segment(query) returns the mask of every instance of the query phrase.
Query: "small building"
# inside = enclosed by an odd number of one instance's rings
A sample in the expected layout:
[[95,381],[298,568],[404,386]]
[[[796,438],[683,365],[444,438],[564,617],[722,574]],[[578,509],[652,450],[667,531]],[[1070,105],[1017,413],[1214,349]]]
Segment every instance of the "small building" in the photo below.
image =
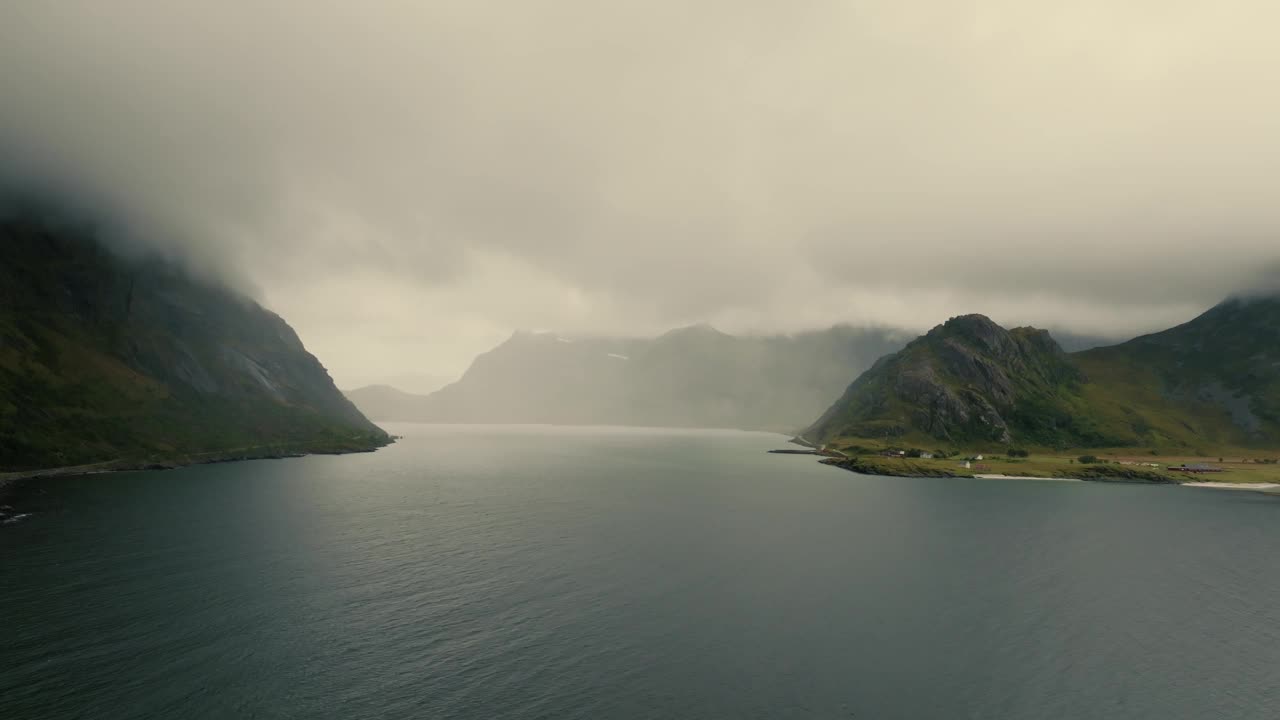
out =
[[927,452],[922,452],[920,456],[921,459],[933,459],[934,457],[933,453]]
[[1222,468],[1201,463],[1195,463],[1191,464],[1184,464],[1180,466],[1169,466],[1168,470],[1200,474],[1201,473],[1216,473],[1223,472]]

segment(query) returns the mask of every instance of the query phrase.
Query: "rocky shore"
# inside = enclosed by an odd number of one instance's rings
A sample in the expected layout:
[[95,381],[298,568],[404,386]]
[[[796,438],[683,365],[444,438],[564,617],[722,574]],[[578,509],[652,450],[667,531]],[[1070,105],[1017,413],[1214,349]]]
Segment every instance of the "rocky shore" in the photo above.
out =
[[865,457],[826,457],[818,462],[862,474],[896,477],[974,477],[973,473],[959,469],[955,470],[933,466],[909,460],[869,458]]

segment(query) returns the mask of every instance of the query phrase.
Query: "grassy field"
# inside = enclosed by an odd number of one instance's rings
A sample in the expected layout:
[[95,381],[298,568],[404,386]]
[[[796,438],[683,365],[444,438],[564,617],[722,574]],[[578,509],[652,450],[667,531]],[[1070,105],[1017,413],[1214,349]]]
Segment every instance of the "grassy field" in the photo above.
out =
[[[1054,478],[1106,479],[1161,482],[1212,482],[1249,484],[1280,483],[1280,453],[1263,454],[1256,450],[1214,453],[1202,455],[1166,455],[1135,452],[1135,448],[1126,448],[1065,452],[1031,450],[1028,457],[1009,457],[1007,450],[987,451],[976,450],[958,451],[952,457],[934,459],[886,457],[880,454],[890,448],[880,441],[847,439],[831,444],[830,448],[858,461],[842,465],[856,471],[905,476],[948,476],[999,475]],[[1223,469],[1217,473],[1188,473],[1168,469],[1182,465],[1203,464]],[[1078,460],[1082,453],[1097,457],[1098,463],[1082,463]],[[968,469],[964,467],[965,459],[980,456],[983,460],[970,460]]]

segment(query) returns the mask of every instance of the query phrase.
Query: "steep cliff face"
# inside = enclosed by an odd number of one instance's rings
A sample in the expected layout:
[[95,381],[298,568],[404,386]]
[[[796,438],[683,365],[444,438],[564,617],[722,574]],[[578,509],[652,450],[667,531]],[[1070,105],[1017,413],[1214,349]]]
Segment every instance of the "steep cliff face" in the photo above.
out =
[[565,337],[549,333],[516,333],[504,343],[478,357],[460,380],[428,396],[403,396],[393,403],[381,402],[393,395],[363,392],[354,396],[380,419],[435,422],[593,424],[725,427],[793,432],[818,413],[847,382],[848,372],[869,366],[875,358],[902,347],[898,333],[886,330],[839,327],[789,336],[743,337],[728,335],[706,325],[676,329],[656,338]]
[[882,360],[852,383],[841,398],[805,434],[812,439],[824,440],[843,435],[883,439],[913,436],[957,443],[976,441],[1010,443],[1017,437],[1026,443],[1098,442],[1096,431],[1073,414],[1084,376],[1046,331],[1029,328],[1004,329],[982,315],[969,315],[953,318],[908,345],[903,351]]
[[13,211],[0,219],[0,469],[21,469],[124,459],[162,458],[272,447],[291,452],[369,449],[386,443],[389,439],[336,390],[327,372],[282,319],[246,298],[212,284],[200,282],[171,265],[159,261],[121,258],[98,243],[91,230],[54,218]]

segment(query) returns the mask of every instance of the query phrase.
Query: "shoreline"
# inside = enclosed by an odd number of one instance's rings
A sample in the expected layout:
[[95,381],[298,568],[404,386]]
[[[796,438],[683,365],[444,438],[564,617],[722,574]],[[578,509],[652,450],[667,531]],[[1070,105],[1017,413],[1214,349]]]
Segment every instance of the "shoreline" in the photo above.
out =
[[1010,475],[990,473],[972,475],[972,477],[979,479],[1006,480],[1029,480],[1040,481],[1063,482],[1087,482],[1083,478],[1069,477],[1053,477],[1018,475]]
[[1183,482],[1176,480],[1156,481],[1140,476],[1110,476],[1096,475],[1092,477],[1010,475],[994,473],[978,473],[966,474],[930,468],[922,472],[911,472],[922,468],[899,468],[853,458],[825,457],[820,463],[858,474],[883,477],[930,478],[965,478],[995,480],[1016,480],[1062,482],[1082,482],[1178,486],[1210,489],[1251,491],[1280,497],[1280,483],[1269,483],[1190,481]]
[[114,473],[169,470],[200,465],[261,460],[297,458],[315,455],[340,455],[375,452],[396,442],[397,436],[388,436],[387,442],[380,445],[341,447],[309,447],[299,444],[303,449],[287,450],[277,446],[259,446],[140,460],[120,458],[87,464],[4,472],[0,472],[0,523],[22,514],[4,501],[20,486],[40,480]]
[[1190,487],[1223,490],[1242,490],[1258,492],[1273,495],[1280,495],[1280,483],[1230,483],[1202,481],[1179,483],[1184,487]]

